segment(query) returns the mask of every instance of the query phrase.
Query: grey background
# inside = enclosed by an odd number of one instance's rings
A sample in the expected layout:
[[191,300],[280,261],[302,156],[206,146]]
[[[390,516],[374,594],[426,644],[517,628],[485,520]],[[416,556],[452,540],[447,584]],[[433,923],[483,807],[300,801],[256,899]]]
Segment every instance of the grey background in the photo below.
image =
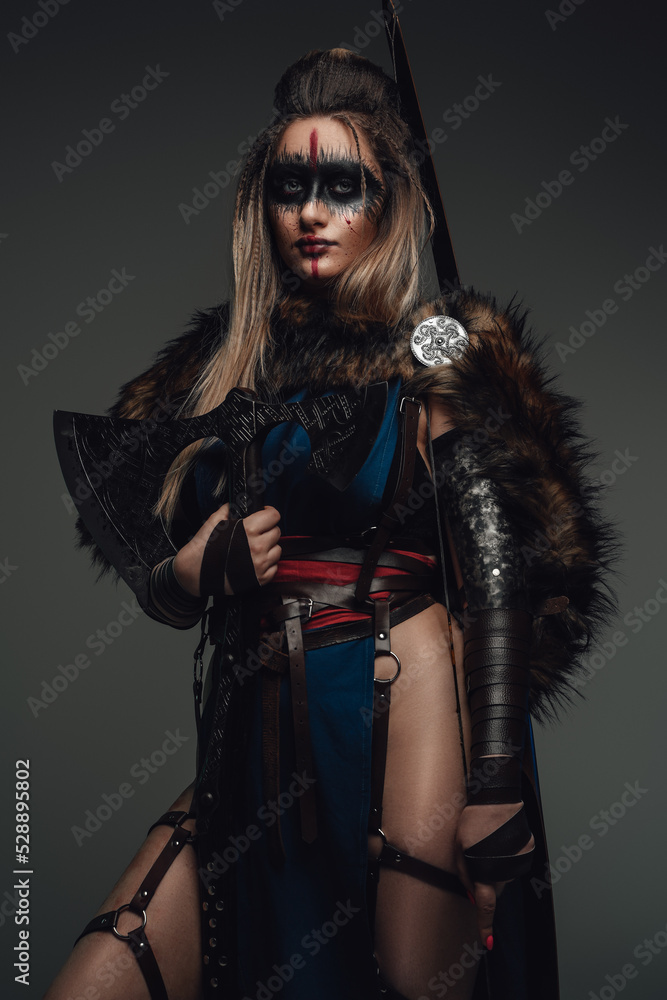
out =
[[[74,516],[68,512],[50,428],[53,408],[103,413],[122,382],[142,370],[165,340],[179,332],[194,309],[211,305],[226,296],[232,183],[186,225],[179,210],[269,119],[273,85],[286,65],[311,48],[347,43],[389,68],[385,44],[372,15],[381,4],[244,1],[219,14],[210,2],[93,4],[72,0],[15,52],[7,37],[40,9],[36,2],[3,4],[1,42],[5,102],[0,264],[3,283],[2,391],[4,422],[0,601],[4,620],[1,786],[4,797],[0,863],[0,991],[3,996],[40,996],[82,928],[138,846],[148,826],[191,779],[195,748],[190,659],[197,638],[139,617],[96,656],[87,639],[116,620],[130,591],[95,579],[86,555],[73,549]],[[658,943],[649,963],[633,952],[645,939],[666,941],[667,911],[660,890],[664,880],[664,607],[654,597],[667,573],[663,526],[664,266],[625,301],[613,286],[665,241],[663,58],[658,3],[565,2],[571,14],[551,28],[541,2],[442,4],[408,0],[400,13],[428,129],[446,129],[434,154],[463,279],[506,300],[518,290],[550,348],[549,360],[564,389],[584,399],[583,422],[600,447],[593,473],[610,482],[605,504],[626,535],[616,630],[624,642],[599,651],[585,697],[557,726],[536,733],[551,858],[564,870],[555,887],[563,999],[597,997],[627,962],[638,971],[622,988],[627,1000],[654,1000],[665,995],[667,957]],[[31,763],[31,986],[18,989],[11,966],[17,931],[11,915],[14,761],[27,756]],[[77,304],[107,285],[113,267],[135,276],[124,290],[26,385],[18,370],[76,315]],[[115,130],[59,183],[51,165],[107,115]],[[519,234],[510,217],[568,166],[575,181]],[[629,126],[583,173],[568,163],[572,151],[600,135],[607,115]],[[127,781],[135,793],[78,847],[71,829]],[[123,121],[108,109],[156,64],[170,75]],[[27,702],[82,652],[91,664],[35,717]],[[445,111],[474,92],[479,74],[501,84],[456,131],[441,120]],[[558,346],[610,297],[619,308],[577,351],[559,357]],[[161,748],[167,730],[178,730],[189,740],[141,783],[134,765]],[[599,816],[635,781],[647,791],[601,837]],[[564,849],[586,833],[593,846],[569,869]],[[647,605],[639,625],[632,609]]]

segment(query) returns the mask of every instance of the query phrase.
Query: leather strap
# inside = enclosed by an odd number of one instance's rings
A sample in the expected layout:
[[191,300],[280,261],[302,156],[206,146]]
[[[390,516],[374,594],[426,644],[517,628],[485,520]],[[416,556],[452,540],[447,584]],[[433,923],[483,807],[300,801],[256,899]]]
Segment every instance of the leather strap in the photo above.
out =
[[[262,636],[264,642],[260,648],[264,654],[262,661],[265,668],[262,672],[262,775],[265,802],[277,802],[280,794],[280,750],[279,727],[280,691],[281,678],[288,668],[287,654],[281,649],[284,633],[281,631]],[[276,867],[282,866],[286,858],[281,829],[279,813],[276,821],[268,832],[268,847],[270,862]]]
[[172,556],[164,560],[152,569],[149,584],[149,596],[150,610],[159,620],[176,628],[190,628],[199,621],[206,608],[207,597],[195,597],[182,587],[176,576],[173,566],[176,557]]
[[224,594],[225,574],[235,596],[253,591],[259,587],[242,518],[230,518],[219,522],[210,534],[204,550],[200,571],[200,594],[205,595]]
[[[274,606],[275,595],[279,594],[285,597],[298,598],[311,602],[312,611],[320,610],[325,607],[333,607],[370,613],[370,607],[360,608],[356,597],[354,584],[341,585],[308,580],[272,582],[269,586],[264,604],[266,617],[275,622],[285,620],[288,615],[283,608]],[[410,591],[417,593],[431,591],[435,582],[433,574],[416,575],[404,573],[387,576],[378,576],[374,578],[369,593],[373,594],[387,591],[398,592]]]
[[396,488],[393,499],[383,515],[367,551],[358,579],[355,593],[358,601],[362,603],[367,599],[377,563],[399,521],[398,510],[404,506],[413,482],[416,457],[419,419],[422,403],[412,397],[402,397],[400,407],[403,418],[401,425],[400,462]]
[[475,882],[493,883],[510,880],[528,873],[532,864],[535,848],[523,854],[516,853],[529,842],[531,833],[526,816],[524,805],[520,810],[504,824],[488,836],[466,850],[464,854],[467,869],[471,879]]
[[[370,636],[372,632],[372,621],[369,617],[356,621],[346,622],[322,628],[310,630],[304,633],[304,648],[308,650]],[[392,628],[436,603],[434,599],[430,594],[423,594],[417,597],[410,599],[390,609],[390,627]]]
[[380,865],[393,868],[438,888],[463,896],[467,898],[467,891],[460,879],[456,875],[410,855],[391,844],[385,842],[377,860]]
[[[146,910],[160,882],[171,865],[186,844],[194,842],[194,836],[182,828],[183,821],[192,815],[187,812],[170,812],[165,814],[151,826],[148,832],[158,825],[169,825],[175,828],[174,833],[148,871],[130,902],[122,905],[115,910],[96,916],[89,922],[76,940],[75,944],[84,936],[95,931],[111,931],[121,940],[127,941],[138,963],[148,989],[151,1000],[168,1000],[167,992],[156,960],[145,931],[147,920]],[[125,909],[142,917],[142,924],[125,935],[116,930],[119,916]]]
[[[283,610],[292,608],[292,615],[286,619],[285,626],[290,668],[290,678],[294,726],[296,765],[299,772],[307,777],[316,777],[313,759],[309,725],[304,647],[300,616],[301,612],[298,602],[289,602]],[[300,798],[301,838],[308,843],[312,843],[317,837],[317,822],[315,784],[310,784]]]

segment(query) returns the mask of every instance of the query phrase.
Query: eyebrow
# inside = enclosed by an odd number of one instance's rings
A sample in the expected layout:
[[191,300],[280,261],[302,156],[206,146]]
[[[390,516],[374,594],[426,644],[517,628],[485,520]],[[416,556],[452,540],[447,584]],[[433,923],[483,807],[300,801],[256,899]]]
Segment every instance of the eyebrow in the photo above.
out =
[[[318,167],[330,165],[335,166],[343,163],[362,167],[371,174],[373,178],[378,184],[382,184],[375,167],[362,157],[361,159],[353,156],[351,148],[340,148],[335,151],[330,148],[324,150],[318,150],[317,161]],[[310,171],[311,165],[310,155],[301,150],[297,152],[283,149],[275,155],[270,165],[270,169],[278,167],[305,167]]]

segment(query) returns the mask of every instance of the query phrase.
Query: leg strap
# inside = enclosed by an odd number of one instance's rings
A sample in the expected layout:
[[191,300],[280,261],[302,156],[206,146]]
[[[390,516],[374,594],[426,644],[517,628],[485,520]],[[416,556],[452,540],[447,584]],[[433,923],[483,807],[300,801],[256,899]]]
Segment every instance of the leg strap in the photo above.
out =
[[467,891],[457,876],[428,862],[416,858],[385,841],[380,854],[376,859],[377,865],[393,868],[436,887],[455,893],[467,898]]
[[394,656],[398,668],[391,679],[374,679],[374,701],[371,754],[371,786],[369,824],[369,832],[379,835],[383,841],[383,846],[378,856],[369,860],[367,871],[367,891],[370,925],[374,926],[378,884],[381,866],[393,868],[436,887],[467,897],[467,891],[457,876],[408,854],[388,842],[382,827],[382,804],[385,778],[391,686],[400,674],[400,662],[390,647],[389,602],[377,598],[374,602],[374,622],[375,656],[384,655]]
[[[150,994],[151,1000],[168,1000],[166,989],[153,952],[145,933],[147,921],[146,909],[163,877],[186,843],[193,843],[195,838],[190,832],[182,828],[182,823],[192,815],[187,812],[168,812],[152,825],[148,832],[158,825],[166,825],[174,827],[174,833],[147,873],[131,901],[122,905],[118,909],[94,917],[86,926],[75,943],[84,936],[95,931],[111,931],[118,938],[127,942],[137,960]],[[120,933],[117,928],[119,916],[124,910],[129,910],[142,918],[142,924],[127,934]]]

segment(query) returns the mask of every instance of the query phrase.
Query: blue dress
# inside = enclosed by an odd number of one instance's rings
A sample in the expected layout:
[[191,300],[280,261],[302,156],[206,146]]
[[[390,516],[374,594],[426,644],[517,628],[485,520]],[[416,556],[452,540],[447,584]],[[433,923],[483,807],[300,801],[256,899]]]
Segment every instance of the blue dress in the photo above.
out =
[[[243,799],[239,805],[236,840],[226,857],[234,860],[237,881],[240,996],[253,998],[279,994],[286,1000],[318,997],[334,1000],[345,997],[367,1000],[375,986],[376,975],[365,896],[367,859],[374,660],[372,637],[306,651],[306,669],[310,729],[316,777],[318,839],[311,845],[301,839],[299,799],[308,779],[297,773],[294,753],[293,722],[288,675],[282,678],[280,698],[280,801],[267,804],[262,793],[262,753],[261,680],[258,674],[248,682],[254,684]],[[280,424],[268,434],[262,452],[266,503],[280,511],[282,535],[355,535],[376,523],[398,437],[398,406],[401,382],[391,379],[384,419],[370,454],[350,486],[342,494],[316,475],[306,472],[310,451],[308,436],[299,424]],[[210,489],[218,473],[210,458],[197,469],[198,498],[203,518],[220,505]],[[283,868],[276,868],[269,859],[267,832],[279,816],[286,858]],[[290,401],[305,399],[306,389],[291,396]]]

